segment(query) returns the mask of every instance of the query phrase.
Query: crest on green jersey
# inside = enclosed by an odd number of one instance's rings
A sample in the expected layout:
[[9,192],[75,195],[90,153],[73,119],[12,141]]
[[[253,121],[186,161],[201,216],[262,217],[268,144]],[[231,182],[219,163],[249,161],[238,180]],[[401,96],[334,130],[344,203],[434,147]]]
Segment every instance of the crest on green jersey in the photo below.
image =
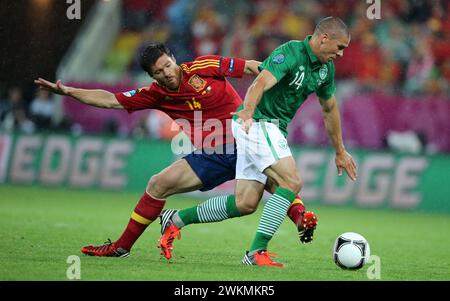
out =
[[272,62],[276,64],[280,64],[284,62],[285,61],[285,57],[284,54],[280,53],[281,54],[277,54],[274,58],[273,56]]
[[319,71],[319,77],[322,81],[327,77],[328,69],[327,65],[326,64],[322,65],[322,66]]

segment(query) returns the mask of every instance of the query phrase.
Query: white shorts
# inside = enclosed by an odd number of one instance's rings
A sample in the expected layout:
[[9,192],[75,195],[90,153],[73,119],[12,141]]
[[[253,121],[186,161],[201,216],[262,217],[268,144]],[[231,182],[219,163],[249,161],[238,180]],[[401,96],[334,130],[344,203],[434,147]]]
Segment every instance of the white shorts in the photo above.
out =
[[264,170],[282,158],[293,156],[286,139],[276,125],[272,123],[263,121],[259,122],[253,122],[248,134],[245,132],[240,124],[233,120],[232,123],[232,129],[233,135],[236,141],[237,149],[236,179],[255,180],[264,184],[266,183],[267,177],[263,173]]

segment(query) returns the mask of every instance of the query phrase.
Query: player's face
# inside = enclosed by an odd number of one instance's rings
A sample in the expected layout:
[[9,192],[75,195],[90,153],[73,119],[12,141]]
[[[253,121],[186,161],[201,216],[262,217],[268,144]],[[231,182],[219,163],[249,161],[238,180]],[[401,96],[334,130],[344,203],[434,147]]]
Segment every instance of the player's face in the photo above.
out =
[[320,53],[318,57],[321,63],[325,63],[331,60],[335,61],[334,60],[339,57],[343,56],[344,49],[347,48],[350,42],[350,38],[344,35],[338,36],[334,38],[327,34],[323,34],[320,46]]
[[181,78],[179,66],[176,63],[174,59],[166,54],[163,54],[155,63],[151,68],[152,76],[159,84],[168,88],[171,90],[177,90],[180,84],[180,78]]

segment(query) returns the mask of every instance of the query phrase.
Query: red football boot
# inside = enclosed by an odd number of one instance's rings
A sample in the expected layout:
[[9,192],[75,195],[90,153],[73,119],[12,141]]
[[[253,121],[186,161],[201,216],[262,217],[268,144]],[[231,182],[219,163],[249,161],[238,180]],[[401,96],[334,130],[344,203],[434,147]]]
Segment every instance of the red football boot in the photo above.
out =
[[83,253],[90,256],[109,257],[123,257],[121,258],[127,257],[131,254],[130,253],[129,251],[122,248],[118,247],[109,239],[107,239],[109,240],[102,245],[98,246],[89,245],[82,248],[81,251]]

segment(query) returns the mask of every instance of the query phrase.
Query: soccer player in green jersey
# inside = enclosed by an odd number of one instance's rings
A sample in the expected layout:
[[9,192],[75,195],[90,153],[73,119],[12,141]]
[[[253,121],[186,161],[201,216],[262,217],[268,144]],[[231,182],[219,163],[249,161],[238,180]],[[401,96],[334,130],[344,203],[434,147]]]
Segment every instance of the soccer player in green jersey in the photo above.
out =
[[[274,261],[267,250],[269,242],[285,218],[287,210],[301,189],[302,180],[286,140],[288,125],[301,105],[311,93],[316,93],[322,107],[326,129],[336,152],[335,162],[340,176],[344,169],[352,180],[356,180],[356,163],[343,145],[340,117],[335,96],[334,69],[333,59],[343,56],[344,49],[350,44],[350,33],[343,21],[335,17],[326,17],[318,23],[313,34],[302,41],[290,41],[276,48],[260,66],[260,73],[247,91],[244,102],[233,115],[233,132],[237,145],[236,189],[235,193],[236,203],[240,202],[241,195],[250,190],[262,195],[267,178],[276,183],[278,187],[265,205],[255,237],[243,260],[244,264],[282,267],[283,265]],[[180,224],[180,212],[171,221]],[[174,235],[164,233],[169,241],[173,241]],[[167,226],[167,221],[162,218],[162,227]]]

